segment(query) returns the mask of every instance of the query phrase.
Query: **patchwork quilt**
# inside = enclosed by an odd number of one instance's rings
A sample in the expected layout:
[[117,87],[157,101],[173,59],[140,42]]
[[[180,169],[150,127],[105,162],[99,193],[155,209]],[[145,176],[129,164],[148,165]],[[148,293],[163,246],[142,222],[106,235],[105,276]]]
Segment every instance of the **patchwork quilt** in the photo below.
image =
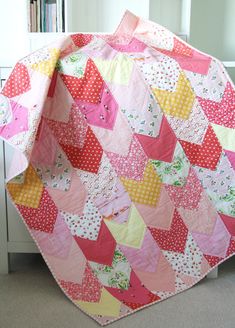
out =
[[235,95],[234,86],[223,66],[218,60],[195,49],[161,26],[126,12],[114,35],[78,34],[66,36],[20,60],[15,66],[0,95],[0,137],[16,149],[6,186],[11,198],[58,284],[69,299],[79,308],[100,323],[104,325],[185,290],[197,283],[213,269],[235,253]]

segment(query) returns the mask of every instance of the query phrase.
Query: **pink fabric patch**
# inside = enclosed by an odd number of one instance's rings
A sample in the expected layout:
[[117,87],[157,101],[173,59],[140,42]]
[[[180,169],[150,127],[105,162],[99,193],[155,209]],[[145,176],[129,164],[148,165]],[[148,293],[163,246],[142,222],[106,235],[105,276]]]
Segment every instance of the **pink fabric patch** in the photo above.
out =
[[214,229],[214,230],[211,235],[206,234],[192,233],[193,237],[198,245],[200,249],[203,253],[211,256],[224,257],[226,256],[227,249],[229,245],[231,236],[230,235],[225,226],[222,220],[221,220],[218,215],[217,220]]
[[177,140],[174,133],[171,128],[165,117],[163,117],[159,134],[159,136],[155,138],[143,135],[137,134],[136,135],[146,154],[149,158],[153,159],[167,162],[171,162],[173,158],[174,153]]
[[224,150],[230,162],[233,169],[235,170],[235,152],[230,151],[226,150]]
[[113,130],[105,129],[99,127],[93,126],[92,129],[95,135],[104,151],[113,152],[119,154],[123,156],[128,154],[133,135],[131,128],[129,127],[125,117],[123,117],[122,113],[118,112],[117,115],[116,121]]
[[50,255],[55,256],[61,258],[66,258],[68,255],[71,245],[73,238],[69,230],[59,214],[58,214],[54,227],[53,232],[51,233],[47,233],[39,231],[33,230],[32,231],[33,236],[35,237],[40,247],[44,253]]
[[53,120],[46,119],[46,121],[56,138],[59,142],[60,143],[76,146],[80,148],[84,145],[85,137],[86,139],[87,128],[87,124],[84,118],[77,105],[74,103],[72,106],[70,113],[69,120],[67,123]]
[[116,50],[120,52],[142,52],[146,49],[147,45],[142,42],[134,37],[131,40],[128,44],[121,44],[115,43],[115,38],[114,38],[109,41],[110,37],[109,36],[108,43],[109,45]]
[[43,116],[49,119],[61,122],[68,122],[71,108],[74,101],[72,97],[61,78],[60,75],[56,74],[56,80],[53,74],[53,82],[50,86],[49,92],[44,104],[43,111]]
[[127,221],[129,216],[129,209],[132,203],[130,198],[128,194],[121,183],[120,184],[119,180],[116,186],[116,190],[111,198],[102,197],[95,199],[95,203],[100,212],[106,220],[107,219],[114,220],[114,221],[119,223],[123,223]]
[[192,52],[191,56],[190,56],[179,54],[175,52],[158,49],[156,49],[175,59],[179,64],[182,69],[194,72],[199,74],[206,75],[208,72],[212,58],[197,51],[193,49],[192,48]]
[[48,126],[45,122],[46,121],[42,119],[40,124],[39,127],[37,136],[32,153],[31,158],[33,163],[40,163],[40,165],[53,165],[54,163],[55,158],[58,144],[56,140]]
[[143,178],[144,170],[146,165],[148,161],[148,158],[142,148],[137,138],[134,136],[131,143],[128,155],[126,156],[121,156],[121,155],[109,152],[105,152],[108,157],[118,176],[121,176],[129,179],[138,180],[142,180]]
[[181,216],[188,228],[191,232],[210,234],[213,232],[214,226],[216,221],[217,213],[217,212],[213,203],[203,191],[202,195],[197,208],[193,209],[186,209],[181,207],[178,210]]
[[11,100],[10,99],[10,103],[12,111],[12,119],[10,123],[1,127],[0,128],[0,134],[3,138],[8,139],[19,133],[23,132],[28,130],[28,109],[15,102]]
[[58,279],[66,281],[71,281],[75,283],[81,284],[83,279],[84,273],[86,266],[87,261],[85,257],[75,241],[73,238],[71,246],[66,257],[67,258],[60,258],[56,256],[45,254],[46,259],[53,271],[57,278]]
[[221,218],[227,229],[232,236],[235,236],[235,217],[231,217],[227,215],[223,214],[219,213],[221,214],[219,214]]
[[77,175],[75,170],[74,169],[72,176],[71,184],[69,190],[67,191],[51,188],[47,187],[48,192],[58,208],[58,209],[74,214],[82,215],[87,195],[87,192],[81,180]]
[[193,169],[191,168],[188,176],[186,184],[182,187],[178,187],[166,185],[165,187],[171,199],[174,203],[176,208],[178,208],[182,207],[186,209],[193,209],[198,208],[198,205],[200,201],[202,192],[203,190],[202,186]]
[[84,276],[82,282],[82,284],[79,284],[72,282],[61,280],[60,281],[61,286],[65,291],[73,300],[77,300],[89,302],[97,302],[100,300],[101,294],[102,286],[99,281],[94,274],[89,266],[87,265]]
[[161,229],[169,230],[171,225],[175,208],[168,194],[163,186],[161,190],[160,198],[159,199],[158,204],[156,207],[148,206],[143,204],[135,203],[135,205],[142,217],[148,227],[153,227]]
[[159,260],[156,267],[154,272],[148,272],[144,271],[136,270],[135,271],[137,275],[144,285],[144,286],[150,290],[155,291],[160,291],[175,292],[175,272],[172,267],[171,265],[166,259],[163,254],[160,254]]
[[138,249],[121,245],[119,245],[120,248],[124,254],[131,266],[134,270],[141,270],[149,272],[155,272],[157,265],[161,252],[158,246],[153,238],[151,234],[147,229],[140,249]]
[[101,92],[100,100],[98,104],[94,104],[82,101],[83,100],[76,100],[76,102],[88,123],[89,124],[108,129],[112,130],[114,126],[116,119],[118,109],[118,105],[114,98],[110,92],[105,84],[104,85],[103,89]]
[[199,102],[204,111],[207,116],[209,121],[219,125],[225,126],[229,128],[235,128],[235,92],[230,82],[227,82],[224,92],[222,100],[219,102],[214,101],[198,97]]

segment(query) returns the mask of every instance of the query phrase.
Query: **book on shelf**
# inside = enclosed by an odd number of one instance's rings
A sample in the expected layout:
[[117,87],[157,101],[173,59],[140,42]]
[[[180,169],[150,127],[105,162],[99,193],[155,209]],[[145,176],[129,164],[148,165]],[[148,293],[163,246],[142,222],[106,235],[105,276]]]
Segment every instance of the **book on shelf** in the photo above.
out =
[[28,0],[27,8],[28,22],[28,28],[29,32],[65,32],[65,12],[64,14],[65,9],[64,0]]

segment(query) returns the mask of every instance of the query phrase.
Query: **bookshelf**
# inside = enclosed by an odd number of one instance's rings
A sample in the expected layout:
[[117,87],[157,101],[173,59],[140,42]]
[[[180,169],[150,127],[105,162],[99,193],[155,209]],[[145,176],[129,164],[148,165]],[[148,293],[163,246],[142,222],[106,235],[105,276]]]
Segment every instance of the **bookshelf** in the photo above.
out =
[[66,0],[27,0],[27,12],[28,28],[28,32],[40,32],[38,33],[46,32],[50,32],[54,33],[59,32],[65,32],[65,16]]

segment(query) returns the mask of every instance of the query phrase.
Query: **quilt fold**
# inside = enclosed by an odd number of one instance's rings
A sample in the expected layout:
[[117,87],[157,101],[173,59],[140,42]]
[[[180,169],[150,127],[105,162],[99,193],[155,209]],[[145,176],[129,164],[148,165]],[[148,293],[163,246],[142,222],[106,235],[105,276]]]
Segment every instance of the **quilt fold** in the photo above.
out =
[[142,19],[127,11],[113,35],[86,34],[74,34],[66,36],[20,60],[15,66],[0,95],[0,137],[16,149],[5,188],[58,284],[65,294],[75,305],[102,325],[109,323],[185,290],[197,283],[219,264],[235,254],[235,91],[233,83],[221,63],[216,59],[195,49],[162,26]]

